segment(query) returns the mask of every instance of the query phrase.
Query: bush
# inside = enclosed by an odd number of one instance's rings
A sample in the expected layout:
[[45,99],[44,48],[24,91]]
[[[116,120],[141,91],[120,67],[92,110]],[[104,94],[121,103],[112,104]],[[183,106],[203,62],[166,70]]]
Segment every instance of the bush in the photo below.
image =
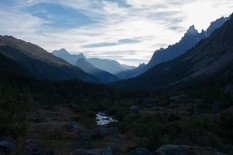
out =
[[29,110],[30,110],[31,104],[31,100],[29,91],[26,89],[20,91],[14,88],[7,88],[9,87],[0,90],[0,136],[7,135],[11,135],[14,137],[23,136],[26,132],[26,115]]
[[232,132],[233,132],[233,111],[227,110],[225,110],[221,112],[220,115],[218,122],[220,127],[228,130]]
[[168,122],[177,121],[175,120],[180,120],[181,118],[178,114],[174,113],[170,113],[170,115],[168,117]]

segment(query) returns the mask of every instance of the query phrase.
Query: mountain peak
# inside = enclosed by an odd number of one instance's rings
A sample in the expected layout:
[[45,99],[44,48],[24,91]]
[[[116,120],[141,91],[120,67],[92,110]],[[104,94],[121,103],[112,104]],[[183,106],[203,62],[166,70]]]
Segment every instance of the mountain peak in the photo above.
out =
[[69,54],[69,53],[65,48],[61,48],[63,49],[53,51],[52,53],[55,55],[65,54]]
[[66,49],[62,48],[63,49],[53,51],[52,54],[65,60],[71,64],[75,65],[76,61],[80,58],[82,58],[86,59],[85,57],[82,53],[78,54],[70,54]]
[[147,65],[145,63],[141,63],[137,66],[140,67],[145,67]]
[[83,61],[88,62],[83,58],[82,57],[78,59],[76,63],[79,62],[85,62]]
[[77,55],[84,59],[86,58],[83,53],[81,53]]
[[68,51],[64,48],[61,48],[60,51],[62,51],[66,52]]
[[231,16],[227,17],[222,17],[212,22],[211,23],[207,30],[206,29],[207,37],[211,35],[211,34],[214,30],[220,28],[228,19],[229,21],[229,17]]
[[198,32],[193,24],[192,26],[190,26],[186,33],[186,34],[191,35],[189,34],[194,35],[198,34]]

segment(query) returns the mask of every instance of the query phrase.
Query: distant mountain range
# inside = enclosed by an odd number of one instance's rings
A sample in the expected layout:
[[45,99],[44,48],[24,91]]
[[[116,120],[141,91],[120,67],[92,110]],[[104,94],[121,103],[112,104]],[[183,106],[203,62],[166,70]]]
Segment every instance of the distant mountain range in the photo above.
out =
[[145,66],[139,65],[139,68],[135,68],[135,69],[130,71],[130,72],[125,71],[117,74],[120,79],[127,79],[135,77],[147,71],[151,68],[161,63],[166,62],[175,58],[183,54],[193,47],[201,40],[210,36],[212,32],[222,26],[231,16],[229,17],[222,17],[216,20],[210,24],[210,25],[205,32],[203,29],[201,33],[200,33],[195,29],[194,25],[190,26],[190,27],[184,35],[179,42],[173,45],[169,45],[166,49],[162,48],[158,50],[155,51],[151,59]]
[[65,60],[71,64],[75,65],[78,59],[82,58],[86,60],[86,61],[90,63],[100,70],[111,73],[111,74],[116,75],[118,73],[125,71],[131,70],[135,68],[134,66],[130,66],[121,64],[114,60],[104,59],[93,58],[87,59],[82,53],[77,55],[73,54],[71,54],[67,51],[64,49],[59,49],[61,50],[56,50],[52,52],[55,56],[59,57]]
[[77,55],[73,55],[71,54],[63,48],[63,49],[53,51],[52,54],[56,56],[57,57],[61,58],[65,60],[71,64],[75,65],[78,59],[82,58],[86,59],[84,55],[81,53]]
[[[23,67],[34,76],[37,78],[41,79],[52,80],[65,80],[72,79],[76,78],[81,80],[90,82],[99,83],[99,80],[93,76],[85,72],[81,69],[68,63],[62,59],[59,58],[49,53],[40,47],[36,45],[15,38],[10,36],[0,36],[0,54],[1,54],[11,60],[8,61],[15,61],[15,64],[21,65]],[[8,64],[4,64],[9,66],[7,67],[9,68],[13,67]]]
[[130,67],[131,68],[135,68],[134,67],[125,65],[121,65],[121,64],[114,60],[102,59],[95,58],[91,58],[86,60],[91,63],[98,68],[104,71],[106,71],[114,75],[115,75],[123,71],[128,71]]
[[81,58],[77,60],[75,65],[79,67],[85,71],[86,72],[92,75],[93,75],[98,78],[101,82],[106,83],[115,81],[120,80],[117,77],[105,71],[103,71],[97,68],[92,64],[86,61],[86,60],[87,59]]
[[[188,81],[192,79],[211,78],[218,76],[226,76],[232,74],[233,58],[233,18],[225,22],[226,19],[222,17],[221,21],[224,21],[224,24],[220,28],[215,30],[210,36],[200,41],[197,45],[186,52],[182,55],[172,60],[157,65],[153,67],[144,73],[134,78],[117,82],[110,84],[112,86],[116,87],[129,89],[142,88],[148,88],[152,89],[167,85],[173,85],[181,82]],[[190,37],[192,41],[195,37],[193,36],[201,36],[194,29],[192,26],[191,29],[188,31],[180,42],[180,44],[184,41],[184,38],[189,37],[185,40],[188,41]],[[176,44],[166,50],[171,49],[179,46]],[[206,31],[209,35],[212,30]],[[216,28],[217,23],[215,26],[210,26]],[[213,25],[214,21],[211,25]],[[155,53],[153,57],[155,57]]]
[[143,63],[141,64],[137,67],[128,71],[124,71],[117,74],[116,75],[118,78],[123,79],[127,79],[138,76],[138,75],[142,73],[144,68],[145,68],[146,65]]

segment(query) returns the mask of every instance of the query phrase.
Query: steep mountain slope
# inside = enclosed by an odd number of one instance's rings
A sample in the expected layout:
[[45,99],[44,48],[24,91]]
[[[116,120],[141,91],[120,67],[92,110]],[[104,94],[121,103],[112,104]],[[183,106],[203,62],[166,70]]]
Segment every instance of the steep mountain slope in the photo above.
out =
[[63,48],[63,49],[53,51],[52,54],[65,60],[71,64],[75,65],[76,61],[81,58],[82,58],[86,59],[84,55],[81,53],[77,55],[71,54]]
[[[16,79],[20,77],[21,77],[25,79],[30,78],[34,78],[34,77],[30,71],[29,71],[24,67],[18,63],[11,59],[1,53],[0,54],[0,78],[8,79],[8,81],[10,77],[12,79]],[[19,75],[17,76],[14,75]]]
[[[213,75],[217,72],[221,72],[221,69],[233,61],[233,17],[229,21],[225,22],[223,26],[212,33],[210,37],[201,41],[194,47],[190,50],[181,56],[172,60],[158,65],[152,68],[143,74],[135,78],[114,83],[110,85],[121,88],[125,88],[129,89],[136,88],[154,88],[170,84],[174,84],[182,81],[197,78],[205,77]],[[227,72],[223,74],[228,74]]]
[[23,66],[28,70],[36,77],[40,79],[56,80],[60,80],[71,79],[77,78],[84,81],[93,82],[98,82],[98,80],[94,77],[84,72],[84,71],[77,67],[69,64],[65,61],[61,59],[54,56],[38,46],[9,36],[0,36],[0,53],[15,61]]
[[117,61],[105,59],[91,58],[86,60],[95,66],[95,67],[99,68],[99,69],[110,73],[114,75],[120,72],[128,70],[127,68],[123,66],[119,63]]
[[104,59],[93,58],[87,59],[82,53],[78,55],[75,55],[71,54],[64,49],[60,49],[62,50],[57,50],[52,52],[53,54],[54,55],[65,60],[71,64],[75,65],[78,59],[82,58],[93,65],[97,68],[104,71],[108,72],[114,75],[120,72],[127,71],[134,69],[136,67],[121,64],[116,61],[112,60]]
[[132,70],[137,68],[138,67],[126,65],[124,64],[120,64],[128,70]]
[[145,64],[143,64],[145,63],[141,64],[137,67],[133,69],[128,71],[124,71],[117,74],[116,75],[118,78],[123,79],[127,79],[138,76],[141,72],[142,74],[143,69],[145,68]]
[[107,72],[101,70],[97,68],[93,65],[85,60],[84,58],[79,58],[81,59],[78,59],[75,65],[79,67],[88,73],[95,76],[96,77],[102,82],[105,83],[111,82],[119,80],[117,77]]
[[154,66],[161,63],[168,61],[177,57],[183,54],[190,49],[196,45],[200,40],[210,36],[213,31],[218,28],[222,26],[229,18],[230,17],[223,18],[225,17],[222,17],[216,20],[217,21],[212,22],[206,31],[202,30],[202,32],[200,33],[196,30],[194,26],[191,26],[187,31],[182,39],[177,43],[173,45],[168,46],[166,49],[162,48],[159,50],[155,51],[151,59],[148,64],[147,64],[143,70],[143,72],[147,71],[148,70]]

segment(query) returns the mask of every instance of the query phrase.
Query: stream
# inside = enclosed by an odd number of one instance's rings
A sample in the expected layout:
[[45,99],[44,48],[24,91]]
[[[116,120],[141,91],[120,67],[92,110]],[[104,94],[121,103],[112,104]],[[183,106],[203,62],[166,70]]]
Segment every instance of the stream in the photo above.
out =
[[111,116],[109,116],[102,112],[100,112],[96,114],[96,119],[97,125],[102,126],[112,122],[117,122],[117,120],[116,120]]

